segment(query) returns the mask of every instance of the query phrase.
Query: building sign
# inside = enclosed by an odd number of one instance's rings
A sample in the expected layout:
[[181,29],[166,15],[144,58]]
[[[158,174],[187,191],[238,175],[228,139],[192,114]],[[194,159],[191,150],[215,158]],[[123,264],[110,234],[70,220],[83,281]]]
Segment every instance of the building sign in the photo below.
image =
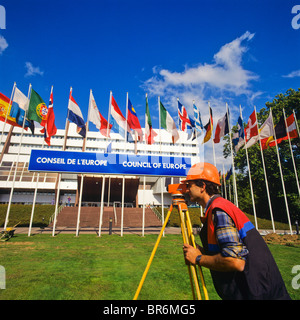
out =
[[57,172],[62,173],[83,173],[106,174],[117,174],[163,176],[181,177],[186,175],[191,166],[191,157],[172,157],[156,155],[130,155],[122,154],[82,152],[59,151],[45,150],[31,150],[30,160],[28,170],[31,171]]

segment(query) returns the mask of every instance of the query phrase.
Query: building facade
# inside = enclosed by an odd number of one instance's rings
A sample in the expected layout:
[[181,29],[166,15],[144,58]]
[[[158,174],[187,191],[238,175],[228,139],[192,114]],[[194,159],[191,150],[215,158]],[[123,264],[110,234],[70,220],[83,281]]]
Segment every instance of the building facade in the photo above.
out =
[[[28,167],[31,150],[36,149],[67,150],[65,151],[106,153],[109,145],[111,153],[128,154],[176,156],[191,157],[192,164],[199,161],[199,149],[197,140],[188,139],[187,133],[180,132],[180,139],[173,146],[171,136],[166,130],[154,129],[158,133],[155,144],[149,145],[144,142],[126,142],[120,134],[111,132],[111,140],[95,131],[88,131],[85,141],[76,131],[76,124],[69,123],[66,136],[66,130],[58,129],[56,135],[51,138],[51,146],[47,145],[38,127],[33,135],[29,129],[27,131],[1,122],[0,127],[1,136],[0,149],[1,153],[0,180],[0,203],[8,203],[11,191],[13,187],[12,203],[32,204],[35,190],[37,189],[36,204],[54,204],[57,192],[59,192],[59,202],[78,206],[80,185],[83,178],[82,206],[100,206],[103,174],[98,175],[71,173],[62,173],[59,180],[59,174],[51,172],[29,172]],[[144,177],[138,176],[131,176],[105,175],[104,206],[122,202],[122,192],[124,192],[124,200],[125,206],[142,206],[144,203],[148,205],[160,205],[162,201],[161,196],[163,195],[163,204],[168,205],[172,202],[167,190],[167,185],[171,183],[178,183],[180,179],[149,176]]]

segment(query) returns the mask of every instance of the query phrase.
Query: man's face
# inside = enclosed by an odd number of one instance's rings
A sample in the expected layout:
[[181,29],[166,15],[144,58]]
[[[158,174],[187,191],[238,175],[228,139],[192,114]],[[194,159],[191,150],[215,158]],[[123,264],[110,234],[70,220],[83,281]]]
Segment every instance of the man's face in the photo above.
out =
[[199,193],[200,189],[193,181],[189,181],[187,184],[186,182],[187,192],[189,195],[190,199],[192,202],[196,202],[199,201],[200,191]]

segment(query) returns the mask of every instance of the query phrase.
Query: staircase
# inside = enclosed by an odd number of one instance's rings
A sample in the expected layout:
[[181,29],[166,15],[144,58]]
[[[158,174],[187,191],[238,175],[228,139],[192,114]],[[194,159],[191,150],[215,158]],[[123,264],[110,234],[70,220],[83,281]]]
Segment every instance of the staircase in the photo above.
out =
[[[89,227],[99,227],[100,207],[81,207],[80,220],[80,228]],[[56,227],[76,227],[77,223],[78,207],[65,207],[59,214],[57,217]],[[123,227],[142,227],[143,212],[143,208],[124,208],[123,223]],[[121,207],[115,208],[115,213],[113,207],[104,207],[103,210],[102,227],[107,228],[109,227],[109,221],[112,217],[112,224],[113,228],[121,226]],[[150,208],[145,208],[145,227],[161,226],[161,222],[153,212]],[[52,222],[49,226],[50,227],[54,226]],[[115,214],[116,212],[116,222],[115,219]]]

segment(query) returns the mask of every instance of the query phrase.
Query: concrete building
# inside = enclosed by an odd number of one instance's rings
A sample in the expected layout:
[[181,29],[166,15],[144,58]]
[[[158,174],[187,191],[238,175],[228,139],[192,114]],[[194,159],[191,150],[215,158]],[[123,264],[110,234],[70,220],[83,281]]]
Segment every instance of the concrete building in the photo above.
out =
[[[37,186],[37,204],[54,204],[56,192],[58,191],[58,174],[51,172],[29,172],[28,167],[31,149],[46,149],[82,152],[84,140],[76,131],[76,125],[70,123],[65,146],[65,130],[58,129],[57,134],[51,138],[51,147],[46,144],[39,128],[35,128],[34,136],[29,129],[22,132],[22,128],[10,126],[1,122],[0,127],[1,138],[0,147],[1,154],[0,179],[0,203],[8,203],[11,190],[13,186],[12,203],[32,204],[34,192]],[[85,148],[86,152],[104,153],[111,142],[111,153],[128,154],[159,155],[192,157],[192,164],[199,161],[198,154],[199,150],[197,140],[187,139],[187,133],[180,132],[180,140],[173,145],[170,134],[162,129],[160,139],[159,130],[155,129],[158,134],[155,144],[149,145],[144,142],[133,143],[125,142],[121,135],[111,132],[111,140],[95,131],[88,131]],[[160,205],[162,190],[164,197],[164,204],[169,205],[171,200],[166,187],[169,183],[178,183],[180,178],[145,177],[145,188],[144,184],[144,178],[140,176],[125,176],[125,193],[124,198],[125,206],[139,206],[143,204]],[[81,175],[77,173],[62,173],[59,189],[59,202],[77,206],[79,199],[79,191],[81,180]],[[99,206],[102,186],[102,175],[85,174],[82,198],[82,206]],[[104,201],[106,206],[121,202],[122,196],[122,190],[123,176],[111,175],[105,177],[105,188]]]

